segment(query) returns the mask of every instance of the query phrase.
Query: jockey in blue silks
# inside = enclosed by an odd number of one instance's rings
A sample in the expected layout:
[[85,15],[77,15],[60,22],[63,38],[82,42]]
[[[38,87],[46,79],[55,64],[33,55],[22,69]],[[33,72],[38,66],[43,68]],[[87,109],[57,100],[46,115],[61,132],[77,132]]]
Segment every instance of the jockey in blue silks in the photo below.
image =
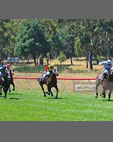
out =
[[0,78],[4,81],[3,75],[4,75],[6,69],[6,65],[2,65],[4,66],[0,67]]
[[112,66],[112,61],[111,60],[107,60],[107,61],[100,62],[99,65],[103,65],[104,69],[103,70],[103,76],[99,79],[102,81],[110,74],[110,70]]

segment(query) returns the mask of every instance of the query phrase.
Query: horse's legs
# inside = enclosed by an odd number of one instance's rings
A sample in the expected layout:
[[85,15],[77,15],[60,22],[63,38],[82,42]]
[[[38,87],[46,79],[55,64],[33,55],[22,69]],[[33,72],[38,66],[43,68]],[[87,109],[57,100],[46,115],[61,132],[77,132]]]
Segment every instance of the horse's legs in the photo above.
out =
[[49,96],[51,92],[51,87],[48,86],[48,88],[47,86],[48,92],[46,92]]
[[56,100],[58,97],[58,86],[56,85],[55,87],[57,92],[56,95]]
[[5,93],[4,99],[8,98],[7,97],[7,92],[3,92]]
[[11,92],[10,85],[9,86],[9,92]]
[[0,95],[2,95],[2,85],[0,83]]
[[51,92],[51,96],[54,96],[52,90]]
[[110,101],[112,91],[110,89],[108,97],[108,101]]
[[53,96],[53,92],[51,91],[51,87],[48,87],[48,95],[52,94],[50,95]]
[[7,97],[7,89],[5,88],[3,88],[4,94],[5,94],[4,99],[8,98]]
[[97,99],[98,95],[98,89],[99,83],[97,83],[96,86],[96,94],[95,96]]
[[11,84],[13,85],[13,92],[15,89],[15,85],[13,79]]
[[[10,83],[13,87],[13,92],[15,89],[15,85],[13,79],[12,80],[11,78]],[[9,88],[9,92],[11,92],[10,86]]]
[[107,97],[105,95],[105,91],[106,91],[104,87],[103,90],[102,94],[103,98]]
[[41,87],[44,94],[44,97],[46,97],[46,93],[45,93],[43,85],[41,81],[39,83]]

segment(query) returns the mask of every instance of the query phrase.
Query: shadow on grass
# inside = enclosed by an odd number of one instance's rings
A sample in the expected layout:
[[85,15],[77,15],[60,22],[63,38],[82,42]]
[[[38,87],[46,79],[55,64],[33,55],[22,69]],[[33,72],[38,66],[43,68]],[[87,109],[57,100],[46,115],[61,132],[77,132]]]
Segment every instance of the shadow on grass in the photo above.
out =
[[9,95],[23,95],[23,93],[17,92],[13,92],[11,93],[11,92],[7,94]]
[[67,98],[58,98],[56,99],[56,98],[53,96],[54,97],[50,97],[46,99],[55,99],[57,100],[58,99],[69,99]]
[[21,98],[8,98],[14,100],[19,100]]
[[101,101],[106,102],[113,102],[113,100],[110,100],[110,101],[107,99]]

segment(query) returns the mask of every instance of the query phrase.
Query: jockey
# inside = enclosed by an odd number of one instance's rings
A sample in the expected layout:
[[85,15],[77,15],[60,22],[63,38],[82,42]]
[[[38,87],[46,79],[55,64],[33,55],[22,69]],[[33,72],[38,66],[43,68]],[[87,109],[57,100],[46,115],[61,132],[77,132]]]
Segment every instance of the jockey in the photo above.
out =
[[0,67],[0,77],[4,82],[4,80],[3,76],[6,70],[6,65],[2,65],[4,66]]
[[103,65],[104,68],[103,71],[104,72],[102,77],[101,80],[102,81],[110,74],[110,70],[112,66],[112,61],[111,60],[107,60],[107,61],[100,62],[99,65]]
[[6,67],[8,69],[10,69],[10,64],[7,64]]
[[43,75],[42,79],[45,80],[46,78],[47,77],[51,74],[53,69],[54,69],[54,63],[51,64],[46,66],[45,69],[45,73]]
[[0,72],[3,73],[4,73],[6,69],[6,65],[2,65],[4,66],[0,67]]
[[14,70],[12,69],[10,64],[7,64],[6,67],[6,72],[7,70],[10,74],[11,72],[11,75],[14,75]]

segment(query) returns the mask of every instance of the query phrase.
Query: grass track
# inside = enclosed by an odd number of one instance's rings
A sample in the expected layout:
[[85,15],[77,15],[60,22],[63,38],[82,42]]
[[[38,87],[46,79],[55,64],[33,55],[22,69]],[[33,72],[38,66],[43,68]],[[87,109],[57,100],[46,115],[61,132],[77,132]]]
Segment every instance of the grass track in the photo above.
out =
[[98,99],[94,98],[94,95],[83,95],[78,96],[78,94],[59,94],[59,99],[54,99],[54,97],[48,96],[45,99],[41,93],[24,93],[14,92],[9,94],[7,100],[2,97],[0,97],[0,121],[113,121],[113,102],[112,98],[111,101],[107,101],[107,97],[106,99],[104,99],[100,97]]

